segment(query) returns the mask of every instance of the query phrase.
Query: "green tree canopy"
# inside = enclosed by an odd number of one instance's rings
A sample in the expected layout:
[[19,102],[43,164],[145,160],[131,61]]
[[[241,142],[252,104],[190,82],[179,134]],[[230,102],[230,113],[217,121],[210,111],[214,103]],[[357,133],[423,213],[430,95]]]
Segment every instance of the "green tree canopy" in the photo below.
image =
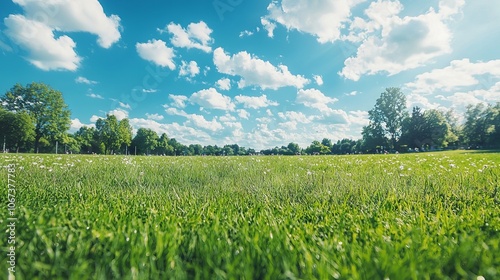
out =
[[71,123],[70,116],[70,112],[64,101],[62,93],[42,83],[32,83],[24,87],[18,83],[1,98],[2,105],[8,110],[12,112],[26,112],[30,116],[34,126],[35,135],[34,140],[34,146],[35,152],[39,151],[40,139],[44,138],[49,141],[60,140],[69,128]]
[[151,129],[147,128],[139,128],[131,144],[137,148],[137,153],[142,154],[150,154],[157,146],[159,138],[156,132]]
[[382,130],[372,134],[378,134],[378,132],[383,132],[385,137],[388,137],[392,148],[394,148],[402,133],[402,125],[404,120],[408,114],[406,110],[406,97],[400,88],[387,88],[376,101],[376,103],[373,109],[369,111],[369,116],[371,128],[381,129]]
[[13,149],[18,152],[20,148],[24,146],[26,148],[28,144],[32,142],[35,136],[34,125],[30,117],[27,113],[23,111],[16,113],[11,112],[7,111],[0,107],[0,141],[5,142],[6,146],[5,149]]

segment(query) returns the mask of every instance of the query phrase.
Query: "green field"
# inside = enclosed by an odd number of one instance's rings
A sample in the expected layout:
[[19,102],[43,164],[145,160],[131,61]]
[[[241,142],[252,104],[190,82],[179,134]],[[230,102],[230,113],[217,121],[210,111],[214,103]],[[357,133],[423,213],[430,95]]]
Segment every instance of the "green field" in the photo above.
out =
[[[500,153],[471,153],[443,152],[399,155],[320,156],[176,157],[147,157],[5,154],[0,156],[2,196],[1,222],[5,230],[8,223],[7,181],[9,172],[15,175],[16,259],[16,279],[483,279],[500,279]],[[2,275],[7,275],[9,264],[2,260],[0,267]],[[6,249],[9,233],[6,229],[2,241]]]

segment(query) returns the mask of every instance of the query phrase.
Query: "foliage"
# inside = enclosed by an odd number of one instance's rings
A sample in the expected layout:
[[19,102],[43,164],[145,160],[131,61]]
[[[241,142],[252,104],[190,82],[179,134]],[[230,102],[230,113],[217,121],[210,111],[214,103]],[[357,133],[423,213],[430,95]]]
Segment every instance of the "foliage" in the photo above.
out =
[[157,146],[159,138],[156,132],[151,129],[145,128],[139,128],[132,142],[132,145],[137,148],[137,152],[138,154],[142,154],[149,155]]
[[25,112],[29,114],[33,122],[35,134],[34,145],[34,150],[38,152],[40,145],[40,139],[45,138],[48,142],[53,141],[60,140],[69,128],[71,122],[70,117],[70,113],[64,101],[62,93],[42,83],[32,83],[24,87],[18,83],[0,99],[3,107],[12,112]]
[[398,88],[387,88],[377,100],[373,109],[368,112],[371,126],[376,131],[375,135],[382,134],[388,137],[392,148],[395,148],[396,143],[401,135],[402,123],[407,116],[406,107],[406,98],[403,92]]
[[19,151],[21,147],[28,147],[34,140],[35,135],[34,126],[32,121],[30,117],[27,113],[22,111],[17,113],[7,111],[0,107],[0,141],[6,144],[5,148],[10,149],[14,151]]
[[[71,155],[0,155],[0,165],[15,164],[16,188],[16,279],[484,279],[498,279],[500,275],[500,195],[498,181],[500,177],[500,157],[496,154],[462,154],[445,152],[424,154],[386,155],[267,157],[154,157]],[[7,221],[9,211],[0,211],[0,220]],[[0,185],[7,186],[7,175],[0,176]],[[6,272],[8,263],[2,261],[0,269]],[[6,194],[1,203],[7,205]]]

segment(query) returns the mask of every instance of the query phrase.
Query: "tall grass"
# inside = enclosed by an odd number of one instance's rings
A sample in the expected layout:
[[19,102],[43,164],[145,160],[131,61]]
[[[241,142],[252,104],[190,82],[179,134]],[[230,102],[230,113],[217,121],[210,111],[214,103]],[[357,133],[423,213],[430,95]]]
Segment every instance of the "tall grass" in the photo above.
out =
[[[474,279],[479,276],[489,279],[500,279],[500,154],[469,154],[439,153],[431,154],[360,156],[243,157],[139,157],[58,155],[2,155],[0,161],[3,167],[8,159],[16,161],[17,190],[17,279],[386,279]],[[1,186],[7,186],[7,174],[3,172],[0,179]],[[0,219],[5,225],[8,211],[0,210]],[[3,261],[0,265],[1,273],[7,273],[7,264]],[[6,205],[6,195],[2,195],[2,205]]]

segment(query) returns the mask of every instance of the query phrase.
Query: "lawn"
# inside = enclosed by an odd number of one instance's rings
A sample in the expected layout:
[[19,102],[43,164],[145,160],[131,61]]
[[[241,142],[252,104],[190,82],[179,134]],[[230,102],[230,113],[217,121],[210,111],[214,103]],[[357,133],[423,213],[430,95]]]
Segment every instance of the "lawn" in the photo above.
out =
[[[10,218],[17,218],[15,230],[15,274],[17,279],[483,279],[500,279],[500,153],[439,152],[395,155],[198,157],[138,157],[113,156],[4,154],[0,156],[2,196],[0,219],[5,230],[3,240],[5,257],[12,244],[8,244]],[[8,175],[15,176],[15,210],[12,217],[8,209]],[[7,261],[1,261],[0,268],[5,276],[10,266]]]

